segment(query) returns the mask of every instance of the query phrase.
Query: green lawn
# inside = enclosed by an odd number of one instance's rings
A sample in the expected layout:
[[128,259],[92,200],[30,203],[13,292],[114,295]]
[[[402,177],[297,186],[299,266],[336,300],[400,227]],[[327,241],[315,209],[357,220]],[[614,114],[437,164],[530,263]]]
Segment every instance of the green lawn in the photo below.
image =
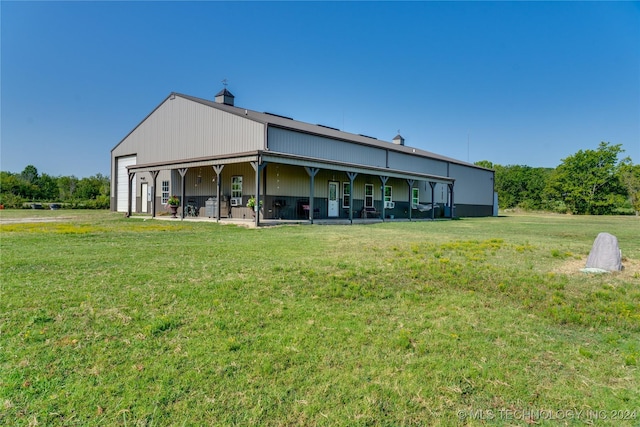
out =
[[[1,277],[0,312],[0,425],[331,425],[360,426],[371,425],[640,425],[640,219],[632,217],[525,215],[451,221],[384,223],[348,226],[286,226],[255,229],[201,222],[125,219],[121,214],[71,211],[0,211]],[[597,234],[604,230],[618,237],[627,269],[618,274],[588,275],[579,272]],[[20,223],[15,218],[35,216],[61,221]]]

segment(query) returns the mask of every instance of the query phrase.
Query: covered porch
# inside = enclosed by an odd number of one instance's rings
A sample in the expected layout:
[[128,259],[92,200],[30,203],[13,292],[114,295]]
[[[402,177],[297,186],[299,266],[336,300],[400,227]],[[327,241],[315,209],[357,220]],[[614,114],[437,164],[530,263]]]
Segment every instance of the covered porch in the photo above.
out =
[[[132,216],[132,189],[136,176],[147,177],[153,194],[149,202],[150,210],[136,208],[136,212],[148,212],[152,218],[159,216],[158,211],[163,208],[162,199],[158,203],[157,178],[161,170],[170,171],[172,195],[180,197],[179,218],[186,219],[215,220],[219,222],[253,222],[255,226],[290,223],[356,223],[378,221],[438,219],[454,217],[454,179],[440,176],[320,160],[260,151],[255,153],[222,158],[198,159],[174,164],[129,166],[129,207],[128,216]],[[143,206],[145,195],[137,191],[141,198],[134,206]],[[436,188],[442,189],[439,201],[435,198]],[[247,206],[250,200],[255,201],[255,207]]]

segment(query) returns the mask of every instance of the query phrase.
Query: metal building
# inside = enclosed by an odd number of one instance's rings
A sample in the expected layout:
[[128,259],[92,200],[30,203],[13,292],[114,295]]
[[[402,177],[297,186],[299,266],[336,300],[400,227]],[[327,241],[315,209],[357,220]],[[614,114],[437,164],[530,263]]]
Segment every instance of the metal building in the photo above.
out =
[[[154,216],[164,209],[170,195],[177,195],[181,201],[180,215],[204,215],[214,218],[253,218],[258,226],[263,219],[293,219],[313,221],[317,219],[392,218],[412,219],[463,216],[489,216],[493,214],[494,194],[494,172],[471,164],[407,146],[399,134],[390,143],[367,136],[348,133],[334,128],[297,121],[287,117],[234,107],[234,96],[225,88],[211,101],[173,92],[119,143],[111,150],[111,207],[112,211],[147,213]],[[256,200],[255,208],[246,207],[250,199]]]

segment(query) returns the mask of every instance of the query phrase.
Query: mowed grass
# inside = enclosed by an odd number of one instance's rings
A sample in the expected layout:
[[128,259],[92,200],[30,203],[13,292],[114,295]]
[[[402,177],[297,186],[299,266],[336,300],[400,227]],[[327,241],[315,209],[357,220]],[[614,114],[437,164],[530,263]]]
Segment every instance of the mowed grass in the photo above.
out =
[[[0,211],[1,275],[0,314],[0,425],[270,425],[428,425],[640,425],[640,220],[632,217],[580,217],[549,215],[525,215],[452,221],[387,223],[347,226],[288,226],[254,229],[200,222],[124,219],[121,214],[67,211],[51,212]],[[618,236],[627,269],[618,274],[588,275],[579,272],[597,234],[602,230]],[[19,223],[11,220],[25,216],[62,217],[60,221]]]

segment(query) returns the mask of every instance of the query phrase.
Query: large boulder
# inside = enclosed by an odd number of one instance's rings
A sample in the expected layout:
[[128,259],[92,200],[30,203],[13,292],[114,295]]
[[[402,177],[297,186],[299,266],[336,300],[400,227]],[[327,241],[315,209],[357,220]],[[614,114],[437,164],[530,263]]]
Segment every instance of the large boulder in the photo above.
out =
[[618,245],[618,241],[616,237],[608,233],[599,233],[594,242],[586,263],[586,269],[599,269],[609,271],[621,271],[622,267],[621,252]]

